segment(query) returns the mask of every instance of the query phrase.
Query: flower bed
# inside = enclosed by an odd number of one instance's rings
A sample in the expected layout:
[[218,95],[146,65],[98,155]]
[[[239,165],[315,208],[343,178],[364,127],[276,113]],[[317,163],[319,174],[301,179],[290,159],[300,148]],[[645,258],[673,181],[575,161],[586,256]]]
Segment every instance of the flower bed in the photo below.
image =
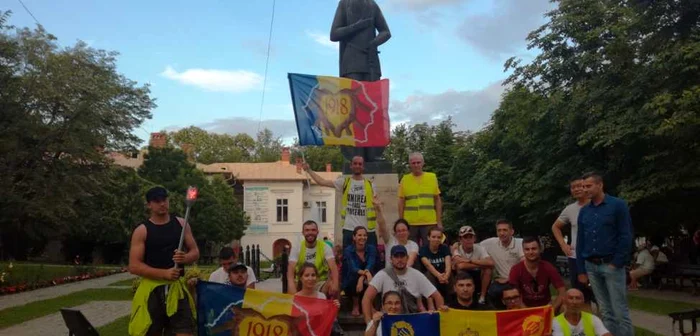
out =
[[[126,272],[126,268],[101,268],[65,266],[57,265],[56,266],[50,265],[46,267],[42,265],[23,264],[15,265],[11,263],[6,267],[0,268],[0,296],[22,292],[69,283],[102,277],[115,274]],[[55,276],[58,273],[72,273],[71,275]],[[33,268],[38,268],[38,270],[32,270],[27,274],[16,274],[26,272]],[[44,277],[49,275],[49,279]]]

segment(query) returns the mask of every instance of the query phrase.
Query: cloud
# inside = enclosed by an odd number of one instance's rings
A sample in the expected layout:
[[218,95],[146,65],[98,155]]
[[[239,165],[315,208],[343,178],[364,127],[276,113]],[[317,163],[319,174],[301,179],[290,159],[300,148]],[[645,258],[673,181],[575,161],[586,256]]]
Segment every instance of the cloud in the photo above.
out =
[[528,34],[545,22],[544,14],[554,7],[549,0],[493,0],[494,7],[489,13],[468,16],[457,28],[457,33],[462,40],[473,46],[478,50],[490,57],[501,60],[504,55],[509,56],[517,52],[525,46],[525,40]]
[[435,7],[449,5],[458,4],[466,0],[388,0],[387,3],[392,9],[400,10],[419,11],[423,11],[428,10]]
[[[197,126],[210,132],[232,134],[246,133],[255,138],[258,128],[259,120],[245,117],[233,117],[231,118],[223,118],[214,120]],[[297,136],[296,122],[292,119],[269,119],[260,121],[260,125],[259,129],[262,130],[266,128],[271,130],[274,136],[284,138]]]
[[499,81],[477,91],[462,91],[450,90],[437,94],[430,94],[418,93],[408,96],[405,100],[391,102],[390,109],[392,121],[400,123],[410,120],[410,125],[425,122],[431,124],[451,116],[458,129],[475,131],[483,127],[499,104],[503,93],[505,89]]
[[261,88],[263,80],[262,76],[254,72],[243,70],[228,70],[206,69],[188,69],[182,72],[178,72],[168,65],[161,75],[169,79],[174,80],[186,85],[195,86],[209,91],[238,93]]
[[306,34],[309,37],[313,40],[318,44],[327,48],[330,48],[334,50],[338,50],[339,46],[339,43],[330,41],[330,39],[328,35],[317,32],[307,31]]

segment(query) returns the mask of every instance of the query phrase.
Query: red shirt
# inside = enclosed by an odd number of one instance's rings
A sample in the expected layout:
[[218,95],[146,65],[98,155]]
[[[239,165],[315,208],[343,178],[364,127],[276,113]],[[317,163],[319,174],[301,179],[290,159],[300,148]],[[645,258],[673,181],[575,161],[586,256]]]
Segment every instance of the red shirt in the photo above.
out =
[[564,282],[555,267],[547,261],[540,261],[535,280],[525,267],[525,261],[522,261],[512,267],[509,276],[509,283],[518,288],[520,292],[523,302],[526,306],[531,307],[545,306],[551,303],[551,297],[549,288],[551,284],[556,288],[560,288],[565,286]]

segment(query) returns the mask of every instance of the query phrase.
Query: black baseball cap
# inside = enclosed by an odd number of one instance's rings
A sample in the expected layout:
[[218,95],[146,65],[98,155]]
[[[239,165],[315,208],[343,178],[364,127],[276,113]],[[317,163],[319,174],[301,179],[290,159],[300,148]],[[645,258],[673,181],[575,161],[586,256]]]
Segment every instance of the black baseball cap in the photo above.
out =
[[238,262],[230,266],[228,271],[231,272],[232,272],[238,269],[246,269],[247,271],[247,267],[244,263]]
[[159,200],[167,199],[168,197],[168,193],[166,189],[162,187],[154,187],[147,191],[146,196],[146,201],[149,202]]
[[407,249],[402,245],[396,245],[391,248],[390,253],[391,256],[402,255],[407,255]]

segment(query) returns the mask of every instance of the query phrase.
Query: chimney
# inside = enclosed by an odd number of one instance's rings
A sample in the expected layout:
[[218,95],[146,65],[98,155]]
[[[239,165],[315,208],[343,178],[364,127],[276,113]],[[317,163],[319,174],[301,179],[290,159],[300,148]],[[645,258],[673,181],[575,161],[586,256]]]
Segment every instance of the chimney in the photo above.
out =
[[290,148],[288,147],[284,147],[282,148],[281,157],[281,161],[284,163],[290,163]]
[[193,149],[194,150],[193,144],[185,143],[184,143],[180,145],[180,146],[182,150],[186,155],[188,160],[191,161],[193,161],[194,157]]
[[157,132],[159,133],[151,133],[149,146],[156,148],[164,148],[166,145],[167,137],[166,133],[162,132]]
[[303,161],[302,163],[302,158],[298,157],[297,157],[295,162],[296,168],[297,173],[300,174],[302,173],[302,167]]
[[331,163],[326,163],[326,172],[332,172],[332,167]]

